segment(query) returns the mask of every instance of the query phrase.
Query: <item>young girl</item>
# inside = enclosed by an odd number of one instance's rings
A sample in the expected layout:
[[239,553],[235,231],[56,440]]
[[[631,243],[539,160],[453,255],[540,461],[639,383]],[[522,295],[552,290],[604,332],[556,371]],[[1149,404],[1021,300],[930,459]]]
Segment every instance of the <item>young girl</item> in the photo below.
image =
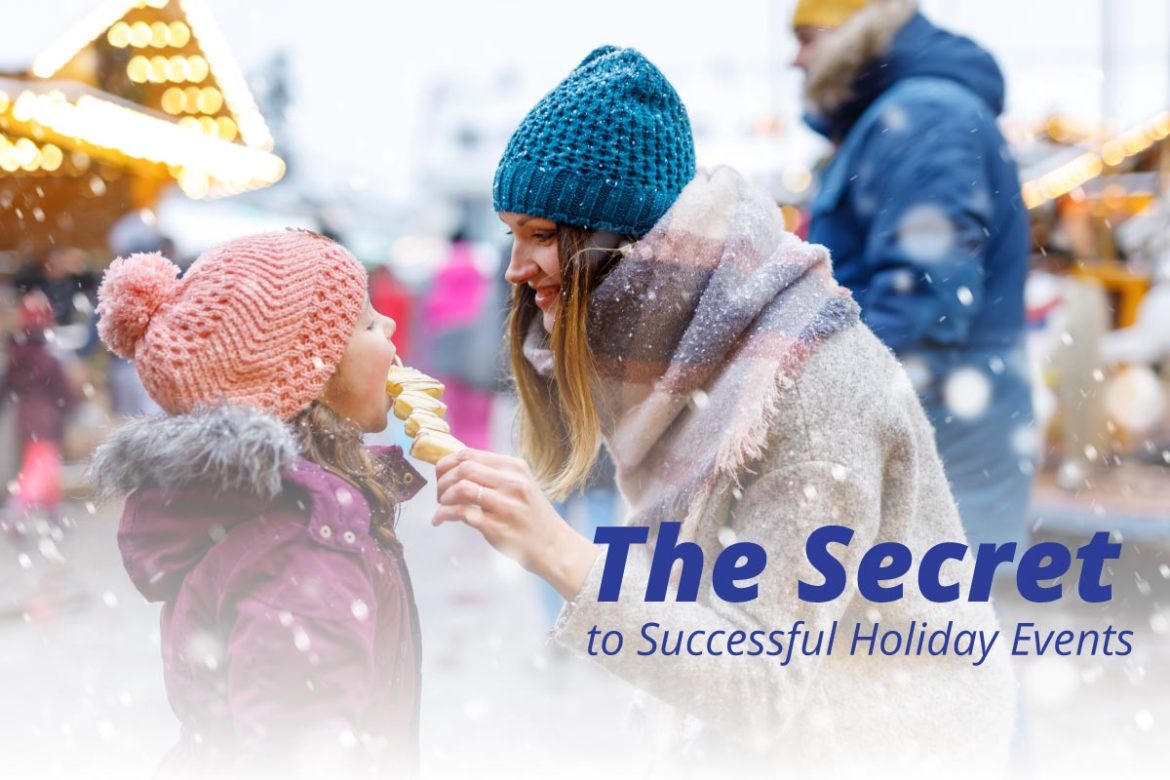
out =
[[390,403],[383,384],[395,357],[394,324],[369,306],[364,268],[341,245],[305,230],[238,238],[202,255],[180,280],[177,267],[157,253],[114,260],[99,289],[100,335],[112,351],[134,361],[144,386],[168,416],[135,420],[118,430],[94,457],[93,471],[99,490],[129,494],[117,538],[129,576],[148,600],[162,603],[162,653],[167,694],[181,725],[179,743],[166,758],[165,769],[176,774],[223,776],[301,770],[333,776],[416,766],[420,669],[419,629],[412,590],[394,529],[397,503],[414,495],[423,482],[397,449],[365,449],[360,436],[385,429]]
[[[589,657],[666,704],[667,765],[692,774],[737,763],[772,774],[785,770],[948,771],[993,765],[1004,758],[1012,725],[1014,687],[1002,643],[979,665],[955,656],[866,654],[864,643],[850,656],[853,634],[923,627],[994,631],[998,626],[988,603],[929,603],[906,576],[904,598],[876,605],[857,596],[852,583],[841,597],[822,603],[800,600],[794,583],[824,581],[805,558],[805,539],[822,525],[841,524],[854,530],[852,544],[831,550],[849,573],[874,542],[899,541],[919,557],[930,545],[964,538],[926,418],[898,362],[859,320],[855,302],[832,278],[827,251],[786,234],[775,203],[729,168],[697,172],[686,110],[665,77],[637,51],[602,46],[532,109],[513,136],[496,173],[493,203],[515,240],[507,277],[515,286],[511,331],[512,365],[521,402],[520,430],[525,461],[468,449],[437,464],[439,507],[434,523],[463,520],[554,586],[568,602],[552,635],[582,653],[592,630],[621,632],[628,646],[612,655],[595,648]],[[619,486],[632,511],[627,523],[651,528],[651,551],[664,521],[679,521],[678,541],[699,544],[705,563],[697,602],[647,603],[648,566],[638,547],[627,563],[618,602],[599,602],[599,585],[609,554],[561,521],[545,494],[558,499],[586,478],[603,439],[616,465]],[[768,556],[755,599],[734,603],[713,597],[710,568],[722,549],[738,540],[760,544]],[[700,632],[700,655],[643,653],[646,631]],[[726,641],[736,630],[798,643],[792,664]],[[970,580],[970,556],[944,567],[944,582]],[[837,626],[830,656],[827,635]]]

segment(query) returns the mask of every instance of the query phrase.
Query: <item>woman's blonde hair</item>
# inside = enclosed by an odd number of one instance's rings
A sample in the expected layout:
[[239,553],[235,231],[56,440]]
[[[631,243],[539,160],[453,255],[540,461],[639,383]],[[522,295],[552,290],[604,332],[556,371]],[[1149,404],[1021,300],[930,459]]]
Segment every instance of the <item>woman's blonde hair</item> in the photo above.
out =
[[[535,291],[523,283],[514,287],[509,322],[510,354],[513,376],[520,402],[518,421],[521,452],[552,499],[560,500],[585,484],[601,445],[600,417],[593,398],[598,375],[588,337],[588,301],[590,294],[620,259],[623,250],[592,246],[593,231],[566,225],[556,226],[561,278],[561,294],[548,344],[554,356],[553,376],[543,378],[524,356],[524,341],[541,312],[535,302]],[[622,243],[627,244],[636,239],[624,237]]]
[[353,422],[344,418],[323,402],[316,400],[292,418],[290,422],[304,457],[353,485],[362,492],[371,509],[371,534],[380,546],[387,549],[401,548],[395,533],[398,501],[391,485],[392,476],[372,458],[362,442],[362,430]]

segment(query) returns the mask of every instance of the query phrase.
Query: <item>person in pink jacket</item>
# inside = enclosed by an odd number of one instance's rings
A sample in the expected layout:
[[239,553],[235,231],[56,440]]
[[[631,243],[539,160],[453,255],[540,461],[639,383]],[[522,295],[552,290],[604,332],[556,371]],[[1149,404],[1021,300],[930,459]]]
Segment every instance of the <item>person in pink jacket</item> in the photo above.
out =
[[17,408],[17,431],[21,457],[21,469],[17,481],[18,487],[0,524],[10,531],[27,526],[32,529],[34,516],[42,515],[53,526],[60,526],[62,451],[65,437],[65,419],[79,399],[59,359],[50,349],[46,334],[55,324],[51,303],[43,293],[36,291],[23,295],[20,304],[20,329],[8,338],[6,367],[0,377],[0,410],[10,401]]
[[365,448],[361,434],[385,429],[390,403],[383,383],[395,356],[393,321],[374,312],[366,295],[366,273],[349,252],[333,241],[302,230],[239,238],[202,255],[185,275],[159,254],[136,255],[113,262],[99,289],[99,333],[112,351],[134,362],[145,387],[167,416],[135,420],[119,429],[96,453],[91,469],[97,488],[105,494],[128,494],[117,539],[128,574],[146,599],[162,604],[162,660],[168,699],[181,724],[179,741],[164,761],[164,774],[180,776],[287,776],[302,771],[338,778],[416,769],[420,679],[420,632],[412,589],[394,528],[398,504],[414,495],[424,483],[397,448]]

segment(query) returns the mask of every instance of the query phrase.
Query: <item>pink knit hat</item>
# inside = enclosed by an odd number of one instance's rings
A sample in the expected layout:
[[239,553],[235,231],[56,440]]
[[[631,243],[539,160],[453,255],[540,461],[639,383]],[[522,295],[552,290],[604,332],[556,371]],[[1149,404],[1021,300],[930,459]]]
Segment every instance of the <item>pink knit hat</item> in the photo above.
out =
[[340,362],[366,299],[366,271],[342,245],[308,231],[290,230],[235,239],[202,254],[179,280],[180,269],[158,253],[137,254],[115,260],[106,271],[98,293],[99,335],[113,353],[134,362],[146,391],[168,414],[180,414],[221,401],[247,404],[287,420],[316,398]]

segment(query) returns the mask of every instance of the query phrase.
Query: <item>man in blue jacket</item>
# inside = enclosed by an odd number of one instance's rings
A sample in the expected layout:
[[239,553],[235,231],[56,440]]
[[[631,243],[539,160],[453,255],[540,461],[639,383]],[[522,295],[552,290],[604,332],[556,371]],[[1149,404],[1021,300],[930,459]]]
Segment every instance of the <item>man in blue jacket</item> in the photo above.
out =
[[795,64],[805,71],[806,122],[836,145],[811,208],[810,240],[830,247],[837,279],[855,293],[865,322],[901,359],[934,426],[937,443],[971,542],[1023,542],[1028,532],[1027,510],[1035,441],[1024,336],[1024,286],[1028,262],[1029,224],[1015,165],[995,120],[1004,107],[1004,79],[992,56],[972,41],[939,29],[920,14],[912,0],[798,0],[793,22],[800,49]]

